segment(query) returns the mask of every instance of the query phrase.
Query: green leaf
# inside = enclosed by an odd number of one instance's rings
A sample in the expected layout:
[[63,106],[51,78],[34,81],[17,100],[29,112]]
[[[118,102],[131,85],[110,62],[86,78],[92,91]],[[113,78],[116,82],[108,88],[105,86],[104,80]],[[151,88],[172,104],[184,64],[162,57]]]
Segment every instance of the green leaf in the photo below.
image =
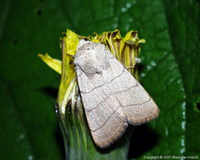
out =
[[198,121],[200,117],[200,111],[199,113],[200,108],[197,108],[197,105],[199,105],[200,99],[200,87],[199,82],[200,68],[199,57],[200,49],[199,45],[200,39],[200,17],[199,19],[200,13],[199,11],[200,7],[200,1],[188,1],[180,1],[178,4],[173,1],[165,2],[164,4],[169,30],[173,52],[174,57],[178,65],[181,76],[182,81],[185,95],[186,109],[186,127],[184,136],[185,140],[185,147],[186,145],[185,154],[188,155],[200,155],[200,148],[198,147],[200,144],[200,137],[198,136],[200,129],[200,125],[198,125]]
[[100,33],[104,31],[113,30],[117,28],[124,34],[131,29],[138,30],[140,38],[146,39],[146,43],[142,46],[140,70],[140,82],[153,98],[159,107],[161,112],[158,119],[146,125],[139,126],[134,129],[129,152],[129,159],[140,159],[149,158],[144,156],[168,155],[171,156],[190,156],[195,155],[200,157],[200,137],[198,136],[200,129],[199,120],[200,116],[200,112],[198,108],[200,100],[200,87],[199,83],[200,67],[199,59],[200,48],[198,44],[200,43],[200,23],[199,19],[200,15],[199,8],[200,2],[197,0],[171,0],[167,1],[157,0],[153,1],[147,0],[142,1],[138,0],[118,1],[108,0],[94,1],[83,1],[79,0],[67,1],[57,1],[53,0],[49,1],[42,0],[24,1],[1,0],[0,11],[0,97],[0,122],[1,128],[0,144],[2,145],[0,151],[1,159],[11,160],[14,159],[44,159],[55,160],[64,159],[64,147],[62,138],[53,106],[57,95],[57,91],[60,80],[60,76],[43,64],[37,56],[38,53],[48,53],[53,57],[61,59],[61,52],[59,44],[59,36],[68,28],[81,35],[90,35],[94,32]]

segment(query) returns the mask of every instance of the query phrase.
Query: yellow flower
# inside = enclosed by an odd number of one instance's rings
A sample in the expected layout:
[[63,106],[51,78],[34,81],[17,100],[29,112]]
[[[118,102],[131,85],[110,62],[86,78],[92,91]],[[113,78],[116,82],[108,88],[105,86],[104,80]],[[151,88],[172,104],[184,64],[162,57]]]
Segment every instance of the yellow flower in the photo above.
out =
[[140,48],[139,43],[145,43],[145,39],[139,39],[137,31],[132,30],[127,33],[124,38],[121,36],[120,31],[116,29],[115,31],[109,32],[104,32],[100,35],[94,32],[94,36],[80,36],[68,29],[65,34],[66,34],[62,39],[62,61],[55,59],[51,57],[46,53],[45,55],[39,54],[38,55],[46,64],[60,74],[61,74],[61,79],[58,96],[57,102],[58,102],[59,109],[64,116],[66,107],[70,102],[71,109],[73,113],[75,109],[75,104],[81,103],[81,99],[78,93],[78,87],[76,78],[76,74],[74,68],[73,59],[73,55],[75,55],[78,43],[80,39],[87,39],[93,42],[105,44],[106,46],[117,59],[138,79],[136,64],[139,60],[138,55],[139,57]]

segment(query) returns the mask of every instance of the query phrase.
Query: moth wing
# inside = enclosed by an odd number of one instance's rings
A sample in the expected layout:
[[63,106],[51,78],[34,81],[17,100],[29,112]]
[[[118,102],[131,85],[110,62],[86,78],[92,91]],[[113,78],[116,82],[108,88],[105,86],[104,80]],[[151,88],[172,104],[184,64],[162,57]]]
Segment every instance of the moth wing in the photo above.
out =
[[[110,66],[112,71],[116,78],[109,83],[109,84],[116,96],[119,101],[121,106],[127,117],[127,121],[131,124],[133,125],[137,125],[145,123],[153,119],[157,118],[159,111],[158,107],[149,95],[136,79],[133,77],[121,63],[109,53],[108,52],[108,57]],[[107,76],[108,74],[104,75]]]
[[101,74],[96,74],[92,77],[87,77],[85,73],[81,70],[79,69],[75,72],[77,72],[79,87],[83,103],[86,116],[93,139],[95,142],[100,148],[104,148],[109,146],[110,145],[120,137],[123,133],[128,125],[127,121],[126,120],[125,115],[118,101],[112,91],[107,84]]

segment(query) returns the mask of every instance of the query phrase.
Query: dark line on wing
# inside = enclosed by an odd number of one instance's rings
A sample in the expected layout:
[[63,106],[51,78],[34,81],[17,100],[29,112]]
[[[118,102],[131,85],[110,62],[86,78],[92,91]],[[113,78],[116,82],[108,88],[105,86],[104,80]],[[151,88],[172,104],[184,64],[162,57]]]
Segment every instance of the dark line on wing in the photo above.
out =
[[114,93],[118,93],[125,92],[129,90],[138,86],[138,82],[135,82],[137,83],[131,86],[132,87],[127,88],[124,90],[115,91]]
[[86,91],[80,91],[80,92],[85,94],[88,93],[89,93],[96,89],[105,85],[105,84],[109,84],[110,83],[122,75],[123,75],[123,74],[125,70],[124,66],[123,69],[122,73],[121,73],[117,76],[115,77],[110,81],[101,85],[95,87],[89,91],[85,92]]
[[[102,105],[103,101],[104,103],[106,99],[107,100],[111,94],[112,93],[114,92],[111,92],[107,94],[108,96],[97,104],[96,107],[95,107],[91,109],[86,111],[90,112],[95,109],[99,107],[101,103]],[[137,82],[136,84],[124,90],[118,91],[113,93],[127,92],[126,91],[130,90],[130,89],[135,87],[139,85],[138,84]],[[117,99],[116,96],[115,98]]]
[[91,130],[94,132],[103,127],[106,123],[112,116],[117,110],[118,108],[116,110],[111,113],[111,114],[102,125],[98,128],[94,130]]
[[[89,112],[90,112],[95,109],[99,107],[101,103],[102,105],[103,101],[104,103],[106,99],[107,100],[109,98],[110,94],[110,92],[107,97],[101,101],[93,108],[89,110],[86,111]],[[111,91],[111,93],[112,93],[112,92]]]
[[[146,103],[150,101],[151,100],[151,96],[148,100],[141,103],[136,104],[132,104],[124,106],[120,106],[115,109],[116,110],[111,113],[111,114],[101,126],[94,130],[91,130],[94,132],[103,127],[107,122],[113,115],[118,109],[120,107],[126,107],[134,105],[141,105]],[[109,97],[109,96],[108,95],[108,97]]]
[[135,104],[131,104],[123,106],[121,107],[128,107],[134,105],[142,105],[150,101],[151,100],[151,96],[148,100],[141,103]]

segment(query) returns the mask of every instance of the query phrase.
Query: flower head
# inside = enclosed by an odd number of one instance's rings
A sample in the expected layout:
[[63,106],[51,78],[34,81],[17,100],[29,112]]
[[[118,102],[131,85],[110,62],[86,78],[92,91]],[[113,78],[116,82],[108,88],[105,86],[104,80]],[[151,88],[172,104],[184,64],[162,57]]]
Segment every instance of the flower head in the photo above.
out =
[[94,33],[94,36],[80,36],[70,30],[67,30],[62,39],[61,37],[62,55],[62,61],[55,59],[51,58],[48,54],[43,55],[39,53],[39,56],[44,62],[61,75],[61,79],[58,96],[57,102],[61,113],[65,114],[65,110],[69,103],[72,111],[76,111],[75,110],[74,106],[80,103],[81,105],[81,100],[80,96],[78,92],[78,88],[75,70],[74,71],[73,57],[76,53],[77,48],[78,44],[81,39],[86,39],[93,42],[105,44],[106,48],[110,50],[113,55],[128,69],[131,74],[138,78],[138,74],[136,66],[136,63],[140,61],[139,57],[140,48],[139,44],[145,42],[144,38],[139,40],[137,31],[130,30],[125,36],[126,37],[121,37],[120,31],[116,29],[115,31],[109,32],[104,32],[101,34]]

